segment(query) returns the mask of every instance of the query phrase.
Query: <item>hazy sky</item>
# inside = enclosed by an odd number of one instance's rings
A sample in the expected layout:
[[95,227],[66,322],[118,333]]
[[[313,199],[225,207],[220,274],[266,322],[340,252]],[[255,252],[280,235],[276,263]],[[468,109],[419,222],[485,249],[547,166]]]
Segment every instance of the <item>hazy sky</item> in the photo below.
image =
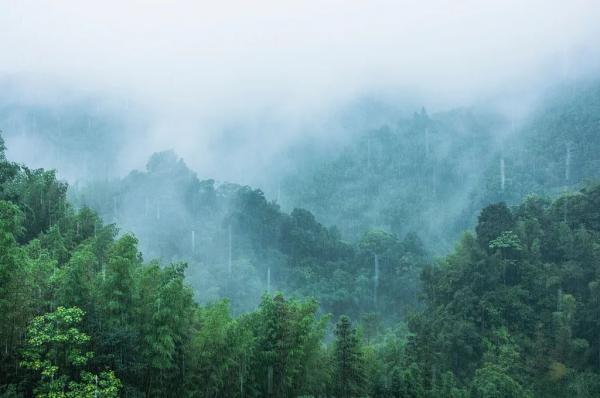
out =
[[[275,151],[294,134],[301,134],[336,107],[362,95],[416,95],[428,106],[464,105],[494,95],[507,87],[536,88],[550,80],[572,76],[597,69],[600,50],[600,1],[455,1],[149,1],[86,1],[0,0],[0,79],[22,83],[31,101],[53,102],[62,95],[104,95],[137,104],[145,110],[150,126],[145,149],[174,148],[189,159],[196,152],[209,159],[210,153],[201,151],[216,141],[228,140],[222,130],[240,125],[254,126],[241,141],[270,143],[266,151]],[[197,165],[214,164],[211,159]]]

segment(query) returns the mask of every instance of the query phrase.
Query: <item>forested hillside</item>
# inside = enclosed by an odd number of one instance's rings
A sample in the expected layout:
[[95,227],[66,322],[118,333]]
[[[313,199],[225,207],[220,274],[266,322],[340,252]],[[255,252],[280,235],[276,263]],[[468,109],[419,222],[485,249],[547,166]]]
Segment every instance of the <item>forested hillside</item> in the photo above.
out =
[[380,318],[395,320],[408,309],[417,306],[418,276],[429,257],[418,237],[412,233],[401,237],[378,230],[366,230],[356,243],[343,240],[335,226],[327,228],[319,223],[309,211],[298,208],[288,214],[282,211],[276,202],[268,201],[262,191],[245,186],[199,179],[172,151],[152,155],[145,172],[133,171],[125,179],[90,184],[71,191],[76,204],[97,209],[104,219],[115,220],[126,231],[134,231],[141,241],[144,254],[150,258],[158,258],[168,261],[186,261],[189,265],[188,278],[201,302],[213,301],[219,298],[229,298],[236,313],[254,309],[264,292],[279,290],[295,296],[317,298],[325,312],[358,316],[365,313],[377,313]]
[[[351,397],[578,397],[596,397],[600,392],[600,186],[594,185],[552,200],[531,196],[512,209],[499,202],[481,210],[474,235],[467,232],[452,253],[424,268],[422,275],[424,306],[408,318],[407,328],[401,323],[383,328],[376,315],[363,314],[362,319],[324,315],[317,301],[290,299],[279,293],[265,294],[255,310],[233,317],[226,300],[199,306],[185,278],[186,264],[144,261],[134,235],[117,233],[117,226],[104,224],[90,208],[75,209],[65,200],[66,186],[51,172],[31,169],[6,161],[2,151],[0,191],[0,281],[1,397],[82,397],[213,397],[306,396]],[[383,274],[386,243],[392,258],[394,244],[406,250],[408,242],[398,243],[386,233],[369,233],[357,248],[341,243],[315,222],[308,212],[298,210],[287,216],[268,203],[285,228],[306,239],[316,232],[343,248],[341,258],[380,253]],[[289,257],[289,268],[308,259],[294,256],[323,246],[308,246],[290,238],[277,249]],[[261,198],[260,193],[242,188],[233,197],[240,197]],[[237,207],[237,226],[252,207]],[[313,285],[316,295],[328,296]],[[389,306],[386,311],[402,312]]]
[[409,346],[428,383],[432,383],[446,370],[459,380],[470,380],[472,396],[572,396],[591,397],[600,393],[600,346],[599,245],[600,186],[594,185],[575,193],[566,194],[554,201],[531,196],[512,209],[501,203],[488,206],[480,212],[475,235],[465,234],[455,250],[438,264],[424,271],[423,276],[426,309],[408,322],[413,333]]
[[[172,151],[157,153],[150,158],[144,171],[134,171],[121,179],[95,180],[70,188],[70,196],[77,208],[87,206],[97,211],[103,219],[117,223],[122,230],[135,233],[146,256],[168,262],[186,261],[189,265],[188,277],[198,300],[205,303],[228,297],[236,314],[254,309],[264,292],[281,291],[297,297],[316,297],[324,311],[339,315],[344,313],[357,317],[372,313],[388,324],[403,318],[407,311],[418,307],[419,273],[433,255],[446,255],[464,230],[474,229],[480,208],[502,200],[514,206],[530,194],[553,197],[569,189],[578,189],[584,181],[597,176],[597,155],[600,151],[597,130],[600,124],[600,86],[595,82],[581,82],[552,89],[527,117],[514,121],[482,108],[462,109],[430,115],[423,109],[409,119],[400,119],[394,127],[385,126],[359,137],[331,160],[318,162],[286,179],[276,200],[269,200],[261,190],[230,183],[202,180]],[[319,158],[310,156],[305,148],[297,157]],[[279,200],[289,207],[289,213],[281,209]]]
[[409,118],[403,118],[366,133],[357,140],[308,168],[299,167],[296,173],[291,174],[282,186],[283,202],[309,209],[326,225],[336,225],[347,239],[358,239],[365,229],[377,227],[402,236],[408,232],[416,232],[434,253],[446,254],[463,231],[473,227],[480,207],[499,201],[517,204],[529,194],[555,195],[567,189],[577,189],[583,181],[599,177],[600,129],[600,84],[596,81],[583,81],[552,88],[525,116],[515,116],[489,108],[475,107],[430,114],[424,109]]

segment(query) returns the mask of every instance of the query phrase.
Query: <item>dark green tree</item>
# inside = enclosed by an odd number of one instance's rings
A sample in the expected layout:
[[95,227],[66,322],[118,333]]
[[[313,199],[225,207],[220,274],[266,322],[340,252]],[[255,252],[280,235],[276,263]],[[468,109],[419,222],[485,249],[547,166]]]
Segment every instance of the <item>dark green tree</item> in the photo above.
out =
[[350,319],[346,316],[341,316],[336,325],[334,333],[336,338],[334,345],[333,357],[334,375],[334,386],[335,396],[342,398],[360,397],[365,393],[367,385],[367,381],[365,377],[364,359],[361,345],[355,329],[352,325]]

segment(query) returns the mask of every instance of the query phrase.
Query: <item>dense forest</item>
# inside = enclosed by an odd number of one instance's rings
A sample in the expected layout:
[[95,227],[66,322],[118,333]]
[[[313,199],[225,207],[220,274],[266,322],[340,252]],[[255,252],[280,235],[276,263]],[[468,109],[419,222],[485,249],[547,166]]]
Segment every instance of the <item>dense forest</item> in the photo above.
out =
[[[582,181],[594,175],[599,89],[594,85],[535,114],[518,137],[523,142],[501,156],[489,151],[489,168],[483,167],[477,177],[467,176],[470,185],[486,188],[460,214],[476,213],[437,235],[449,240],[459,229],[466,230],[454,248],[439,257],[430,233],[392,214],[423,214],[432,203],[420,200],[419,194],[451,204],[457,200],[450,188],[459,182],[459,164],[443,163],[458,158],[450,148],[444,158],[435,134],[457,134],[457,130],[443,127],[446,119],[472,120],[472,125],[460,131],[494,126],[492,115],[483,121],[472,115],[429,116],[423,110],[396,131],[384,128],[366,135],[367,167],[356,166],[364,154],[348,152],[322,169],[327,182],[291,184],[312,189],[331,189],[315,213],[329,209],[333,212],[323,225],[311,211],[297,207],[288,212],[257,188],[199,179],[173,151],[153,154],[144,171],[134,171],[122,179],[100,180],[70,188],[52,171],[29,168],[6,159],[4,141],[0,146],[0,397],[412,397],[416,398],[599,397],[600,393],[600,186]],[[377,185],[399,171],[409,181],[400,194],[387,191],[369,186],[356,187],[356,194],[337,177],[353,171],[367,174],[351,178],[359,184],[370,179]],[[405,140],[408,154],[424,149],[426,161],[385,159]],[[390,205],[384,212],[364,212],[349,201],[382,201]],[[425,131],[429,141],[406,141],[406,136]],[[413,202],[404,196],[407,186],[415,186]],[[459,157],[464,160],[481,149],[472,147]],[[468,148],[467,141],[451,141],[458,147]],[[499,146],[481,139],[479,145]],[[330,220],[340,220],[339,230]]]
[[401,237],[382,230],[368,230],[356,241],[345,241],[336,227],[322,226],[309,211],[297,207],[288,214],[283,212],[276,201],[269,202],[261,190],[229,183],[218,184],[213,180],[201,181],[172,151],[152,155],[145,172],[134,171],[122,180],[95,182],[70,192],[75,204],[96,209],[105,218],[112,219],[126,230],[135,232],[142,243],[142,251],[146,256],[170,262],[185,261],[189,264],[188,278],[200,302],[214,301],[219,298],[227,298],[232,302],[234,312],[238,313],[255,308],[264,292],[283,291],[294,296],[317,298],[326,313],[356,315],[372,312],[383,314],[392,321],[397,321],[408,309],[416,307],[419,273],[430,257],[416,234],[407,234]]
[[[403,319],[406,312],[418,307],[419,275],[424,265],[436,256],[446,256],[464,231],[474,228],[481,207],[503,201],[510,206],[518,205],[528,194],[553,197],[577,189],[588,180],[599,177],[597,155],[600,145],[596,132],[600,119],[600,83],[585,81],[557,87],[547,92],[547,99],[517,123],[483,108],[459,109],[429,116],[423,109],[408,118],[400,117],[393,128],[389,123],[363,134],[350,135],[347,145],[327,157],[308,148],[298,148],[295,157],[297,165],[274,191],[267,183],[265,191],[238,184],[199,178],[172,150],[153,154],[143,171],[134,171],[122,178],[92,180],[69,188],[69,197],[75,207],[91,207],[105,220],[117,223],[122,230],[134,233],[139,238],[141,250],[147,257],[167,262],[185,261],[189,264],[188,278],[201,304],[228,297],[235,315],[256,308],[264,291],[281,291],[294,296],[317,298],[325,312],[355,316],[375,312],[387,326]],[[299,159],[312,159],[314,164],[306,169]],[[366,106],[365,117],[374,117],[374,112]]]
[[556,195],[564,191],[577,189],[583,181],[600,178],[598,154],[600,150],[600,83],[596,80],[564,83],[547,90],[542,101],[527,112],[500,112],[493,107],[468,107],[430,114],[424,109],[384,123],[379,128],[368,130],[339,150],[316,159],[313,167],[298,167],[283,180],[281,197],[284,202],[311,210],[319,220],[328,225],[336,225],[345,237],[356,239],[366,230],[375,226],[402,236],[409,232],[415,232],[427,243],[427,247],[436,254],[446,254],[465,230],[473,227],[481,208],[491,203],[502,201],[515,205],[529,194]]

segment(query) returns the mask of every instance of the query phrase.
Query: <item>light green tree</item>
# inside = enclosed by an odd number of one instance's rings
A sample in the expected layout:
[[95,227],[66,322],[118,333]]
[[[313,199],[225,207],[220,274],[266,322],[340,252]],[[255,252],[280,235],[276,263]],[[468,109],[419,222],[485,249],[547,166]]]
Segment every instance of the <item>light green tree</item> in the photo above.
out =
[[84,312],[76,307],[69,308],[59,307],[53,312],[34,318],[28,329],[26,345],[22,353],[23,360],[21,366],[34,372],[38,377],[38,382],[34,390],[35,396],[39,398],[71,398],[79,397],[110,398],[117,397],[121,383],[111,371],[104,371],[98,375],[82,370],[93,356],[92,352],[86,351],[85,347],[90,340],[89,336],[77,329],[83,318]]

